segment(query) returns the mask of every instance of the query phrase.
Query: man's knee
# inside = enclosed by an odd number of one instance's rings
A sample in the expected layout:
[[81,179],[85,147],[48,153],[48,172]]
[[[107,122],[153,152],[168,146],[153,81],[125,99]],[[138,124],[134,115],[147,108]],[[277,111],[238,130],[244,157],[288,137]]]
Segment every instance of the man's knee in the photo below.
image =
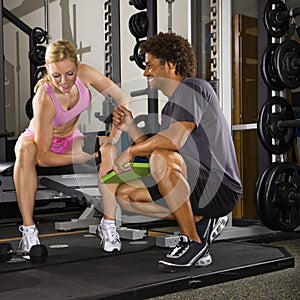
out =
[[176,171],[184,174],[185,172],[185,165],[181,156],[178,152],[162,149],[158,149],[152,152],[149,162],[152,176],[154,178],[156,182],[158,182],[165,177],[166,177],[170,176],[172,172]]
[[117,201],[123,210],[130,211],[132,207],[131,189],[130,189],[128,185],[124,184],[120,184],[115,193]]
[[130,192],[128,186],[125,184],[120,184],[116,190],[116,192],[115,194],[118,201],[123,201],[130,202]]
[[123,201],[130,203],[134,203],[139,202],[142,197],[143,199],[143,190],[130,185],[131,184],[122,183],[124,184],[119,185],[117,189],[115,194],[118,201],[120,200]]

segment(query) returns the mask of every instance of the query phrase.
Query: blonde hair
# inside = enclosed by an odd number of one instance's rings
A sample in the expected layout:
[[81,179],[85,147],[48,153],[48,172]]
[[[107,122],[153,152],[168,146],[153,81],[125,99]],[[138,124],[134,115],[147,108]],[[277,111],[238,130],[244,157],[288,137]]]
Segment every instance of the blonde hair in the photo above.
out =
[[[73,61],[77,68],[78,62],[77,55],[76,51],[74,47],[69,41],[65,40],[57,40],[48,45],[46,50],[45,57],[45,61],[46,65],[49,64],[62,61],[66,59]],[[36,92],[41,85],[45,82],[49,82],[50,78],[48,74],[46,74],[37,82],[34,88],[34,92]]]

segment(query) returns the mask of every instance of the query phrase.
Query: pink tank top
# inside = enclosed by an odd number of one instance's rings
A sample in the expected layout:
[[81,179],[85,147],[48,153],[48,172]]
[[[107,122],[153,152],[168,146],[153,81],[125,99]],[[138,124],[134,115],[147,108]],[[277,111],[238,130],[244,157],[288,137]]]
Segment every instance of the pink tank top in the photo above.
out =
[[58,127],[63,125],[67,123],[76,117],[86,109],[87,109],[91,102],[91,94],[89,89],[85,86],[81,80],[77,76],[75,83],[77,87],[79,94],[79,99],[77,103],[74,107],[69,110],[64,110],[60,105],[53,91],[53,90],[49,84],[45,82],[44,86],[49,94],[51,99],[53,102],[56,108],[56,114],[52,122],[53,127]]

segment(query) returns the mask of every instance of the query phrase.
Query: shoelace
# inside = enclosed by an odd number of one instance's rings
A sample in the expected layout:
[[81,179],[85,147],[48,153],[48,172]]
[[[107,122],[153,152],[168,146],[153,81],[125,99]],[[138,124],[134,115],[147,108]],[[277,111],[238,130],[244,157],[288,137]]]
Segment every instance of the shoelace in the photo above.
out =
[[109,241],[114,244],[115,242],[116,244],[119,240],[119,235],[116,230],[116,226],[112,224],[113,225],[109,225],[105,226],[105,230],[103,231],[104,233],[105,239]]
[[177,245],[167,256],[167,257],[172,258],[176,258],[181,256],[189,249],[189,245],[191,242],[187,239],[182,238],[184,237],[180,237],[180,241]]
[[35,232],[35,229],[33,232],[27,231],[24,235],[24,227],[22,226],[20,226],[19,229],[20,232],[22,232],[22,238],[20,242],[19,243],[19,248],[21,248],[23,244],[24,246],[24,250],[29,250],[30,246],[30,245],[35,244],[39,244],[39,241],[37,236]]

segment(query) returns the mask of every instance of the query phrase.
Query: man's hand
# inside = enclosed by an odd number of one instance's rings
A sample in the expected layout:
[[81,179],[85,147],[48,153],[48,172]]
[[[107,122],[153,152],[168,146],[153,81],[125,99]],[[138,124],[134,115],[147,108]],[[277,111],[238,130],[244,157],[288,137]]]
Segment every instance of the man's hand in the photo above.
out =
[[117,127],[119,129],[123,131],[127,132],[129,128],[133,123],[134,125],[133,117],[131,111],[130,111],[123,106],[119,106],[113,111],[112,116],[113,114],[112,122],[113,120],[113,125]]
[[135,157],[131,154],[130,153],[130,147],[129,147],[117,157],[114,161],[114,168],[113,166],[114,171],[118,174],[128,171],[132,169],[133,165],[132,163]]

